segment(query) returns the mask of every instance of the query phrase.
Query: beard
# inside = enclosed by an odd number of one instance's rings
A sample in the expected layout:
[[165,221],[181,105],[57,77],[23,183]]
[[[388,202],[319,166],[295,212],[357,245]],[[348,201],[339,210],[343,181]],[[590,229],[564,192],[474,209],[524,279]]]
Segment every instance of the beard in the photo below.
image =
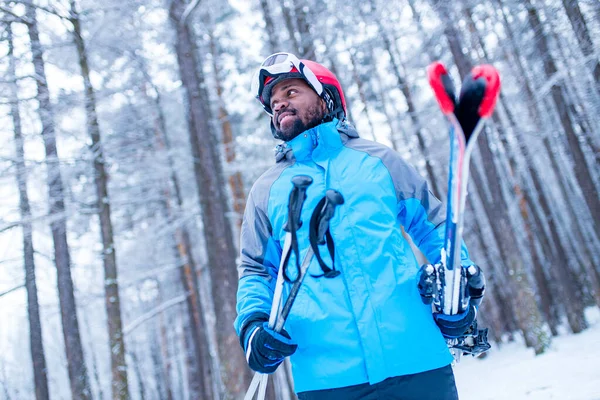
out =
[[293,139],[303,132],[317,126],[322,122],[325,115],[321,108],[319,102],[306,110],[306,123],[304,122],[302,117],[298,115],[297,109],[286,109],[285,112],[292,112],[295,117],[292,125],[282,129],[280,128],[276,130],[278,137],[287,142]]

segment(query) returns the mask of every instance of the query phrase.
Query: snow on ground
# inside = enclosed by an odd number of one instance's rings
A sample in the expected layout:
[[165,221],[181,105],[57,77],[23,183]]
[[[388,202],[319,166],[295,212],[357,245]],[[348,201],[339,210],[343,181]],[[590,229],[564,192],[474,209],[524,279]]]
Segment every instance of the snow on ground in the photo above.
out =
[[578,335],[563,334],[553,339],[551,348],[545,353],[536,357],[531,349],[526,349],[522,343],[503,344],[501,348],[494,344],[488,356],[484,359],[474,359],[470,357],[464,357],[454,370],[461,400],[600,400],[600,308],[588,309],[587,316],[590,327]]

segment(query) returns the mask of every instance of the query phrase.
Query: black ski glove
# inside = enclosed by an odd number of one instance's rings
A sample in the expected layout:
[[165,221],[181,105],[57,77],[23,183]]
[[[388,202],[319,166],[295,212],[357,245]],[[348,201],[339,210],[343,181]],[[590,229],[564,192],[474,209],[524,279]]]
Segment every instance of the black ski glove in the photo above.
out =
[[[437,280],[440,270],[443,266],[439,264],[432,265],[428,264],[421,267],[418,273],[418,287],[419,293],[424,304],[431,304],[435,298],[439,298],[442,293],[438,293]],[[483,298],[486,280],[483,272],[478,265],[473,264],[469,266],[462,266],[466,276],[466,294],[469,300],[469,304],[478,308]]]
[[[466,294],[469,300],[468,307],[463,313],[453,315],[449,315],[441,313],[434,313],[433,317],[441,332],[447,338],[458,338],[463,336],[472,330],[476,318],[477,310],[482,300],[485,290],[485,277],[481,269],[476,264],[468,266],[463,266],[466,277]],[[418,290],[424,304],[430,304],[441,294],[437,292],[437,285],[436,280],[440,269],[443,268],[441,264],[422,266],[419,272]]]
[[434,319],[442,334],[446,338],[460,338],[469,332],[476,318],[477,311],[475,306],[469,305],[467,310],[460,314],[450,315],[439,313],[434,313],[433,315]]
[[486,279],[484,274],[480,267],[474,264],[466,268],[467,284],[467,293],[470,299],[469,303],[477,308],[478,308],[482,301],[485,290]]
[[297,350],[297,345],[292,342],[288,333],[284,330],[278,333],[268,327],[268,315],[261,313],[251,316],[244,328],[241,336],[243,339],[243,345],[247,361],[251,369],[258,372],[268,374],[273,373],[286,357],[290,356]]

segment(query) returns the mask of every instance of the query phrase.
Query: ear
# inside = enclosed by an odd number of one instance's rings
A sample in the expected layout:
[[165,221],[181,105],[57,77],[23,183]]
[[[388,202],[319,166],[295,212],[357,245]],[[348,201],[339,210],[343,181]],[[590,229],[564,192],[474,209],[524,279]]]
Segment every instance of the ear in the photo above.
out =
[[321,110],[324,114],[327,114],[328,111],[327,106],[325,100],[321,97],[319,97],[320,102],[320,106]]

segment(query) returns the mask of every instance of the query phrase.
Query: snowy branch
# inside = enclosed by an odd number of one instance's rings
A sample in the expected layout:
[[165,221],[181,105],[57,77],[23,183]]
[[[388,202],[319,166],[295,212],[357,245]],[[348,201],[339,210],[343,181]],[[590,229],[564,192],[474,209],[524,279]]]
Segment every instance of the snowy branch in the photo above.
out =
[[32,22],[30,20],[23,16],[21,16],[15,13],[10,9],[4,6],[0,5],[0,11],[1,11],[12,16],[12,17],[16,18],[16,21],[22,23],[26,25],[31,25]]
[[6,291],[2,292],[0,292],[0,297],[1,297],[12,292],[17,290],[21,288],[23,288],[26,286],[23,284],[18,286],[17,286]]
[[129,324],[125,326],[123,330],[123,334],[125,335],[129,333],[145,322],[169,308],[181,303],[187,299],[188,295],[186,294],[174,298],[164,303],[144,314],[134,320]]
[[192,0],[192,2],[187,6],[182,15],[180,21],[180,25],[183,26],[186,24],[187,19],[189,16],[199,4],[201,0]]
[[31,224],[42,221],[49,223],[59,220],[67,216],[66,212],[62,213],[46,214],[17,221],[7,223],[0,227],[0,233],[18,227],[28,224]]
[[[33,4],[29,2],[15,1],[16,4],[22,4],[29,7],[33,7],[40,10],[52,15],[56,16],[62,19],[68,20],[68,17],[65,16],[59,13],[59,11],[55,9],[42,6],[41,5]],[[23,21],[23,23],[27,23],[29,22]]]

